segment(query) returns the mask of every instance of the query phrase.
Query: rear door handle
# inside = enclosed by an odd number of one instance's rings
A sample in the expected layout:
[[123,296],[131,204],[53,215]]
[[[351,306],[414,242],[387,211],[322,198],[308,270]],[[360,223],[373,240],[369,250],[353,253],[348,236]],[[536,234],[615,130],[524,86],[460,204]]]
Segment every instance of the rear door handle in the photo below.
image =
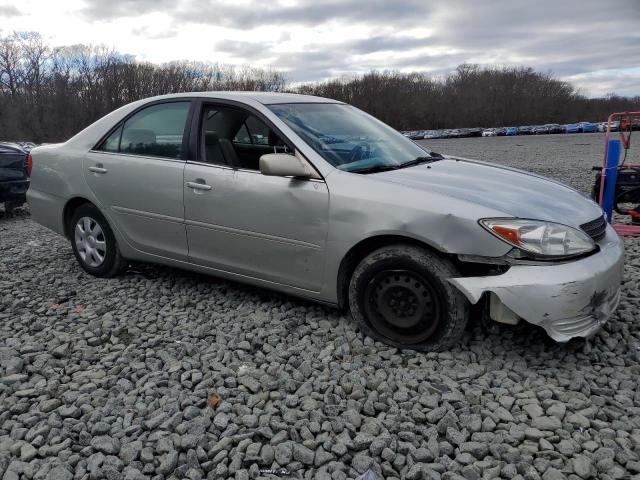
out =
[[100,166],[92,166],[88,168],[89,170],[90,171],[96,173],[103,174],[107,173],[107,169],[104,168]]
[[212,186],[211,186],[207,184],[196,182],[186,182],[186,186],[195,190],[205,190],[207,191],[212,189]]

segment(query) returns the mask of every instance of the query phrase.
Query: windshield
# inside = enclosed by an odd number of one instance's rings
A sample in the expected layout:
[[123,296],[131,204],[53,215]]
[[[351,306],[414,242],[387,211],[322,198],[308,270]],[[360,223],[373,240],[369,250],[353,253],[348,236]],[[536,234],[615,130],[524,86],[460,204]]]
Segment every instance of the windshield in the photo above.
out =
[[362,111],[350,105],[325,103],[270,104],[270,109],[312,147],[323,158],[338,169],[353,172],[363,172],[395,168],[430,157],[428,152],[395,130]]

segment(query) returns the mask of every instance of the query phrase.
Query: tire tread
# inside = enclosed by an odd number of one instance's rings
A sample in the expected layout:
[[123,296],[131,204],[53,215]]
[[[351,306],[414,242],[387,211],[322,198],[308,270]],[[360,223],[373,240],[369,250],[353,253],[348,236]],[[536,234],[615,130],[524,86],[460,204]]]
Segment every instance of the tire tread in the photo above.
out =
[[[401,348],[406,348],[421,351],[442,351],[451,348],[462,336],[468,321],[469,313],[469,301],[446,279],[460,276],[459,272],[451,262],[437,255],[426,249],[407,244],[395,244],[377,249],[364,258],[355,269],[350,282],[348,292],[349,304],[352,315],[359,325],[364,334],[388,344]],[[367,322],[358,304],[358,295],[357,286],[359,278],[369,270],[374,268],[382,262],[398,259],[408,260],[427,272],[440,283],[441,288],[445,290],[448,297],[445,301],[445,325],[436,338],[432,337],[421,344],[402,345],[378,334]]]

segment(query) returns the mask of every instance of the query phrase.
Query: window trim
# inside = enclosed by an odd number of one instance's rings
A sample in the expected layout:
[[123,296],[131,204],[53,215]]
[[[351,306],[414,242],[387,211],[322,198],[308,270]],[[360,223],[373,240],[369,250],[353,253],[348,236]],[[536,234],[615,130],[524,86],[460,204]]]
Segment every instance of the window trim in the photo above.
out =
[[117,126],[112,129],[108,135],[106,135],[104,139],[99,142],[98,147],[104,145],[111,135],[120,129],[120,133],[118,139],[117,151],[113,152],[114,151],[100,150],[95,150],[104,153],[108,153],[117,154],[121,153],[120,150],[121,141],[124,122],[119,122]]
[[[169,160],[183,162],[187,161],[190,135],[190,131],[195,104],[197,103],[198,97],[178,97],[174,98],[156,100],[148,102],[142,105],[130,112],[116,123],[106,134],[102,136],[94,146],[89,151],[99,153],[121,155],[165,160]],[[132,117],[141,111],[149,107],[171,103],[188,103],[189,107],[187,111],[183,133],[181,150],[179,157],[169,157],[144,155],[128,152],[108,152],[99,149],[109,136],[119,128],[123,128],[125,123]],[[122,131],[117,149],[120,150]]]

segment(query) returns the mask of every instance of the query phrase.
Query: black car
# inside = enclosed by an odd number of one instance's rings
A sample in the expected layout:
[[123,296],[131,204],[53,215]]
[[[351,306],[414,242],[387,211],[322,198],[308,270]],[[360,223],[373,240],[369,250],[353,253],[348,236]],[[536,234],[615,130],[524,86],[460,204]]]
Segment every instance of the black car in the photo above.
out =
[[482,128],[478,127],[475,127],[467,129],[467,136],[472,137],[481,137],[482,135]]
[[565,133],[565,127],[561,125],[557,124],[547,124],[545,125],[548,129],[548,133],[551,134],[561,133]]
[[531,135],[533,127],[531,126],[520,126],[519,129],[519,134],[522,135]]
[[494,129],[496,133],[497,136],[505,136],[506,134],[506,128],[504,127],[499,127]]
[[16,144],[6,143],[0,143],[0,203],[4,202],[6,212],[10,212],[15,208],[21,206],[26,200],[26,192],[29,186],[27,153],[23,148]]

